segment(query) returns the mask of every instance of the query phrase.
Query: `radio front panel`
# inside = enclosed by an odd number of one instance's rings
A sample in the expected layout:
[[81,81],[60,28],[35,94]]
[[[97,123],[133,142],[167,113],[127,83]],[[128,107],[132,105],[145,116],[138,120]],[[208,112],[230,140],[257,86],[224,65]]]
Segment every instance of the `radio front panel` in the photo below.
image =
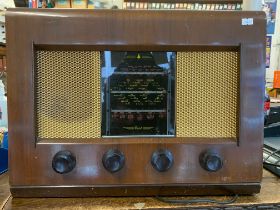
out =
[[[219,51],[219,47],[210,50],[206,51],[172,52],[116,52],[106,51],[102,52],[92,51],[49,51],[37,50],[35,54],[35,77],[37,137],[41,139],[56,138],[89,138],[133,136],[152,137],[197,137],[220,138],[238,138],[239,123],[238,119],[240,64],[239,49]],[[175,109],[176,111],[176,124],[175,121]],[[102,66],[100,63],[103,57]]]
[[[176,11],[140,11],[36,10],[12,9],[7,12],[7,29],[9,77],[8,82],[9,130],[10,146],[14,152],[10,154],[10,176],[11,190],[14,197],[52,197],[166,195],[207,194],[249,194],[259,192],[262,173],[263,104],[265,57],[265,21],[264,14],[260,12],[198,12]],[[252,18],[254,25],[242,25],[243,18]],[[17,39],[15,35],[21,33],[21,40]]]

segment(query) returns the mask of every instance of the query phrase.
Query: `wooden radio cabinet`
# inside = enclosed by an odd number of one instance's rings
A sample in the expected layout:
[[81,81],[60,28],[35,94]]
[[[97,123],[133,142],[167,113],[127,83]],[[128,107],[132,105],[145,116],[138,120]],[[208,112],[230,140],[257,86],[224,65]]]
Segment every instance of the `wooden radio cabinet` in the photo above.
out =
[[9,133],[10,143],[9,164],[11,192],[14,197],[56,197],[111,196],[190,195],[207,194],[250,194],[259,192],[262,172],[263,111],[265,58],[265,15],[261,12],[210,12],[165,11],[78,10],[9,9],[6,16],[7,33]]

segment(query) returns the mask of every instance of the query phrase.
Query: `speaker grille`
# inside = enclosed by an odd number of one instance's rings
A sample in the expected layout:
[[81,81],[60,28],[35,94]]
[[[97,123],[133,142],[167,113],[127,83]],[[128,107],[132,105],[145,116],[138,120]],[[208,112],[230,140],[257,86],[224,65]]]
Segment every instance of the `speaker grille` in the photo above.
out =
[[239,62],[239,52],[235,51],[192,51],[188,52],[177,52],[177,67],[176,108],[176,129],[177,137],[201,137],[216,138],[220,137],[225,138],[236,138],[238,135],[238,121],[239,85],[239,75],[240,71]]
[[36,117],[37,135],[38,138],[95,138],[101,136],[101,113],[100,90],[100,53],[93,51],[51,51],[40,50],[36,51],[35,86]]

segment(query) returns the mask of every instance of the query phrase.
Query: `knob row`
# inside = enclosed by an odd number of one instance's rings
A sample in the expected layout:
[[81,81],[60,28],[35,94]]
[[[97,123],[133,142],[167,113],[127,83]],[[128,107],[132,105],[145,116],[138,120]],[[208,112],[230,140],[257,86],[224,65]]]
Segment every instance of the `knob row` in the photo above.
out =
[[[74,169],[76,165],[76,159],[74,155],[69,151],[65,150],[66,151],[58,151],[53,158],[52,163],[52,167],[55,172],[62,174],[68,173]],[[120,151],[116,149],[109,149],[103,156],[102,161],[104,168],[108,171],[112,173],[119,171],[124,167],[125,163],[125,158],[124,154]],[[163,149],[159,149],[152,154],[151,160],[151,164],[156,171],[163,172],[168,171],[172,166],[174,161],[173,155],[169,150]],[[211,172],[215,172],[221,169],[223,165],[222,159],[217,153],[210,151],[206,151],[200,155],[199,160],[201,167],[207,171]]]

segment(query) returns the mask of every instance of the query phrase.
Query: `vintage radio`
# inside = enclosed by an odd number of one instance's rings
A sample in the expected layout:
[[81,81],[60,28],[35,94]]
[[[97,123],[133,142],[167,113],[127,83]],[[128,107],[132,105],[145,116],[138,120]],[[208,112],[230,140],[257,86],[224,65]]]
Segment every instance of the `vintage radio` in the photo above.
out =
[[261,12],[197,12],[175,11],[45,10],[10,9],[7,14],[8,72],[8,91],[10,151],[10,183],[13,196],[20,197],[132,196],[206,194],[249,194],[259,192],[262,172],[263,106],[265,55],[265,15]]

